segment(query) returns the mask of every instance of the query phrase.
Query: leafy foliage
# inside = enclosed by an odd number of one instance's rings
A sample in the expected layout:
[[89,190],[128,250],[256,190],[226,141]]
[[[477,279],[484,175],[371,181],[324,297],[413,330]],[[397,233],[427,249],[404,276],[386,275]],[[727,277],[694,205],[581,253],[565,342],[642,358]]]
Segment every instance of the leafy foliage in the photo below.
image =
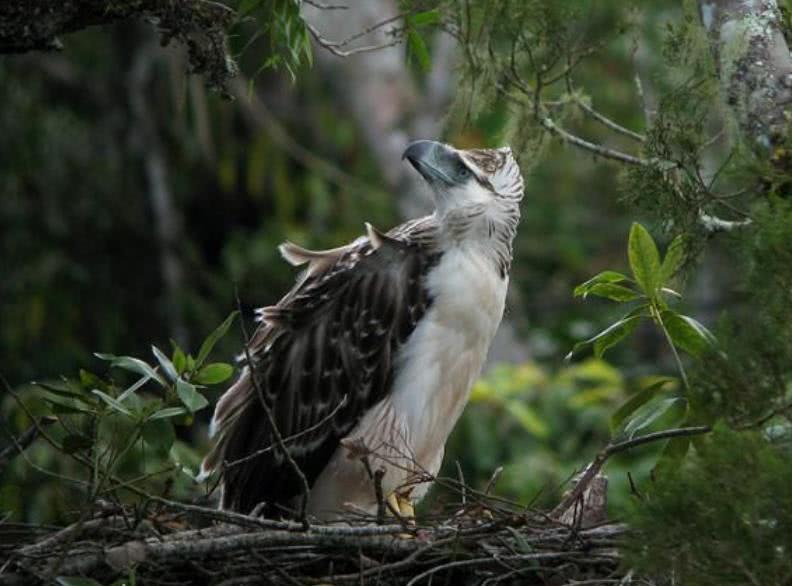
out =
[[709,586],[756,584],[786,584],[792,579],[792,560],[786,553],[792,545],[792,493],[788,490],[792,477],[787,454],[780,451],[758,433],[742,434],[721,428],[707,441],[699,445],[699,454],[678,470],[657,483],[650,498],[637,502],[632,510],[631,519],[640,536],[627,542],[628,564],[647,575],[673,579],[676,583]]
[[[100,359],[109,362],[111,369],[125,373],[133,378],[132,383],[123,385],[112,378],[103,378],[82,369],[76,379],[64,378],[59,381],[35,383],[20,399],[18,416],[29,420],[43,413],[55,419],[46,432],[51,447],[71,458],[66,461],[43,461],[34,468],[67,480],[62,490],[76,489],[78,498],[90,503],[99,498],[124,500],[131,495],[137,497],[149,490],[160,493],[164,490],[194,491],[192,480],[196,473],[199,457],[189,445],[177,439],[176,427],[186,429],[193,423],[195,414],[210,404],[204,394],[205,386],[223,383],[233,374],[233,366],[225,363],[207,363],[207,359],[218,341],[225,335],[236,316],[235,311],[203,341],[196,358],[174,343],[170,357],[155,346],[151,347],[156,363],[128,356],[97,354]],[[3,489],[8,498],[14,486],[24,482],[30,472],[17,463]],[[67,493],[57,490],[59,498],[31,514],[51,516],[53,507],[68,509]],[[40,452],[30,456],[31,461],[40,461]],[[18,515],[25,509],[19,506],[11,509]],[[22,495],[13,494],[13,501]]]

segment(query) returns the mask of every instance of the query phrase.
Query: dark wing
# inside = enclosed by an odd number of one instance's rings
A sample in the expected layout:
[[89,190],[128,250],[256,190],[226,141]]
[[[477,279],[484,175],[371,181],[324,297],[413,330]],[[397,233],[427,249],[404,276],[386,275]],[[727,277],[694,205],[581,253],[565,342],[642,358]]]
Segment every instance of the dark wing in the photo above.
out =
[[433,251],[435,224],[430,217],[405,224],[383,236],[369,227],[369,236],[339,249],[314,253],[288,244],[283,255],[293,262],[309,262],[309,267],[302,279],[277,305],[261,310],[262,323],[251,339],[248,350],[252,364],[248,364],[237,381],[219,400],[213,420],[216,442],[203,464],[204,471],[219,470],[223,478],[223,507],[247,513],[260,502],[267,502],[266,514],[282,514],[302,491],[301,481],[276,444],[271,427],[251,377],[255,374],[258,385],[293,458],[311,485],[329,461],[340,440],[350,432],[365,412],[390,392],[393,379],[393,358],[430,305],[423,278],[438,257]]

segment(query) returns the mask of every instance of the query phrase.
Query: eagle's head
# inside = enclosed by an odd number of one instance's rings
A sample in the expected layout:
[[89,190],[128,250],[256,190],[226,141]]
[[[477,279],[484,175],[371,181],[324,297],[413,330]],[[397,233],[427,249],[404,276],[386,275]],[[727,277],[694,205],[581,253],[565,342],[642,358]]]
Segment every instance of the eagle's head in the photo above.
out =
[[523,196],[524,184],[519,168],[510,148],[461,150],[443,143],[426,140],[421,140],[410,143],[403,155],[427,182],[432,191],[441,225],[456,239],[476,239],[492,247],[497,264],[502,272],[508,269],[511,259],[511,246],[520,216],[519,203]]
[[432,190],[438,210],[441,213],[455,209],[486,206],[490,204],[518,204],[523,194],[523,181],[519,168],[510,148],[461,150],[443,143],[427,140],[418,140],[408,146],[403,155],[424,178]]

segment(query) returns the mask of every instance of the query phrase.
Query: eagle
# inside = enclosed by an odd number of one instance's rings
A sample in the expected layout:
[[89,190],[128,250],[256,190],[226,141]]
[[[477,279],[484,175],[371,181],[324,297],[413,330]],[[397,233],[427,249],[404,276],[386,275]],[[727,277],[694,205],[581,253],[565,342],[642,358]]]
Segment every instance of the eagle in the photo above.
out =
[[267,516],[292,517],[300,507],[311,518],[331,522],[354,513],[374,514],[385,501],[394,513],[414,519],[414,505],[424,496],[441,465],[446,441],[465,407],[503,314],[524,182],[510,147],[462,150],[440,142],[421,140],[409,144],[403,155],[430,187],[435,207],[433,214],[406,222],[384,233],[366,223],[366,234],[348,244],[328,250],[309,250],[286,241],[279,249],[289,264],[306,267],[292,289],[275,305],[257,310],[259,323],[247,343],[240,375],[217,402],[210,429],[214,444],[202,464],[202,475],[220,474],[222,509],[246,513],[255,510]]

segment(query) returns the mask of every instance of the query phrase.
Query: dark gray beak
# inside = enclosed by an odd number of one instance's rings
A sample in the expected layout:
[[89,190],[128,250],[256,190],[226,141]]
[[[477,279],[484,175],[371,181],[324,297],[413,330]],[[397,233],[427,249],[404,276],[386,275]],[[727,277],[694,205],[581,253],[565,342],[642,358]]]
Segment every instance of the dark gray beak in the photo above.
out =
[[441,181],[448,185],[454,183],[449,173],[449,169],[455,155],[445,144],[428,140],[419,140],[409,144],[402,157],[408,160],[417,171],[430,183]]

